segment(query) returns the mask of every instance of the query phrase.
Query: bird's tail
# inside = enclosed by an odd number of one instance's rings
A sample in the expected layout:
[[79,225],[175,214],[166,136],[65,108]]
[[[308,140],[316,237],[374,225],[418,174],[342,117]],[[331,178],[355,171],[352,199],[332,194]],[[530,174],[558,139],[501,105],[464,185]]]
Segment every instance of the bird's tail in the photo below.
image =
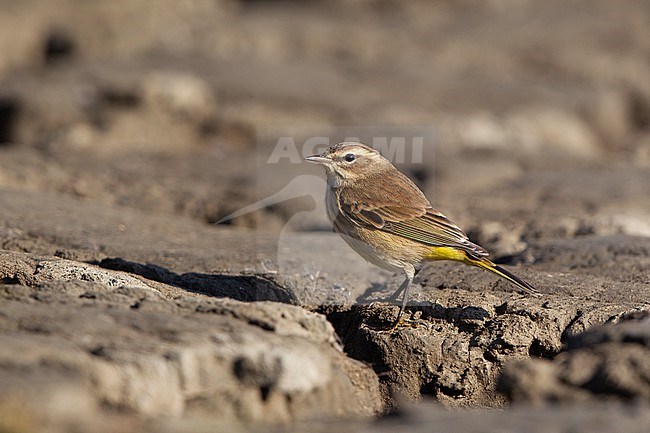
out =
[[491,272],[511,282],[529,294],[539,296],[540,294],[531,284],[511,273],[505,269],[484,258],[480,259],[475,259],[468,257],[464,263],[475,266]]

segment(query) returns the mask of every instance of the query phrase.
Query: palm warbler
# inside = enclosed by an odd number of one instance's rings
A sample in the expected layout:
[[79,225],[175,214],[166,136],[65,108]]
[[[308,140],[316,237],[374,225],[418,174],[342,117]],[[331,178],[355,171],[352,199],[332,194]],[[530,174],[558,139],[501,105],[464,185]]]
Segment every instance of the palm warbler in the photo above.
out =
[[434,208],[415,184],[375,150],[358,142],[343,142],[330,147],[323,154],[308,156],[305,160],[323,165],[327,175],[327,186],[325,202],[328,217],[336,232],[340,234],[350,247],[368,261],[381,268],[395,272],[402,271],[405,275],[405,279],[393,296],[396,300],[403,291],[401,306],[395,324],[399,323],[408,299],[408,290],[415,276],[426,261],[449,260],[475,266],[499,275],[530,294],[539,294],[530,284],[487,259],[487,251],[471,241],[459,227]]

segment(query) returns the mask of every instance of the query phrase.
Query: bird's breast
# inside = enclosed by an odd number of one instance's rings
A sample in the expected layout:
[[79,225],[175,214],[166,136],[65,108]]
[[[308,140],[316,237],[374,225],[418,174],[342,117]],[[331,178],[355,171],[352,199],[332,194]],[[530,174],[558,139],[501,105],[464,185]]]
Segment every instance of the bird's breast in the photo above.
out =
[[337,195],[335,190],[328,185],[328,188],[326,189],[325,202],[326,211],[328,218],[333,225],[337,219],[339,212]]

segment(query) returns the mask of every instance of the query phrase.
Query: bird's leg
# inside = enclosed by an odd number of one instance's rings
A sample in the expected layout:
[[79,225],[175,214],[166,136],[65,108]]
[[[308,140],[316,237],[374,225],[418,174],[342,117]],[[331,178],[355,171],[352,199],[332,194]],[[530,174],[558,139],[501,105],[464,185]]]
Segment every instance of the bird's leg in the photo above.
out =
[[408,284],[406,284],[408,280],[405,280],[398,288],[393,294],[382,300],[384,302],[397,302],[402,294],[407,288]]
[[405,278],[403,282],[396,291],[394,296],[402,292],[402,300],[399,312],[397,317],[392,327],[392,330],[396,329],[399,325],[405,308],[408,301],[408,291],[416,273],[415,269],[412,265],[408,265],[408,266],[404,268]]
[[404,311],[406,304],[408,300],[408,295],[409,287],[411,283],[411,280],[407,278],[401,285],[398,291],[403,293],[402,301],[400,307],[397,318],[395,322],[395,325],[399,324],[400,321]]
[[420,271],[420,269],[415,269],[414,274],[409,284],[405,284],[406,281],[402,283],[394,293],[384,300],[389,301],[397,301],[402,293],[406,290],[408,291],[408,289],[413,280],[418,274]]

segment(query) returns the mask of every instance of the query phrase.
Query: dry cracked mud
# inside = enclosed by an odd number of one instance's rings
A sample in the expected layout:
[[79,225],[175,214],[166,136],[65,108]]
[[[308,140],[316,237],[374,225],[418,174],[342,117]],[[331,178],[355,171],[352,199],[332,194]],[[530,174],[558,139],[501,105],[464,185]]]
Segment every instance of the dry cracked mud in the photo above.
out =
[[[646,432],[650,421],[650,84],[648,2],[489,1],[484,3],[407,1],[261,2],[213,0],[114,3],[64,0],[0,1],[0,432],[235,431],[369,431]],[[352,134],[366,140],[392,131],[430,137],[421,159],[399,164],[435,204],[491,252],[494,260],[534,284],[543,296],[530,298],[485,272],[451,263],[430,263],[419,274],[405,315],[409,325],[386,333],[399,307],[386,301],[402,278],[371,267],[330,230],[322,204],[323,180],[319,169],[289,159],[268,163],[280,135],[290,135],[297,143],[321,134],[334,141]],[[219,225],[221,218],[255,203],[264,205]]]

